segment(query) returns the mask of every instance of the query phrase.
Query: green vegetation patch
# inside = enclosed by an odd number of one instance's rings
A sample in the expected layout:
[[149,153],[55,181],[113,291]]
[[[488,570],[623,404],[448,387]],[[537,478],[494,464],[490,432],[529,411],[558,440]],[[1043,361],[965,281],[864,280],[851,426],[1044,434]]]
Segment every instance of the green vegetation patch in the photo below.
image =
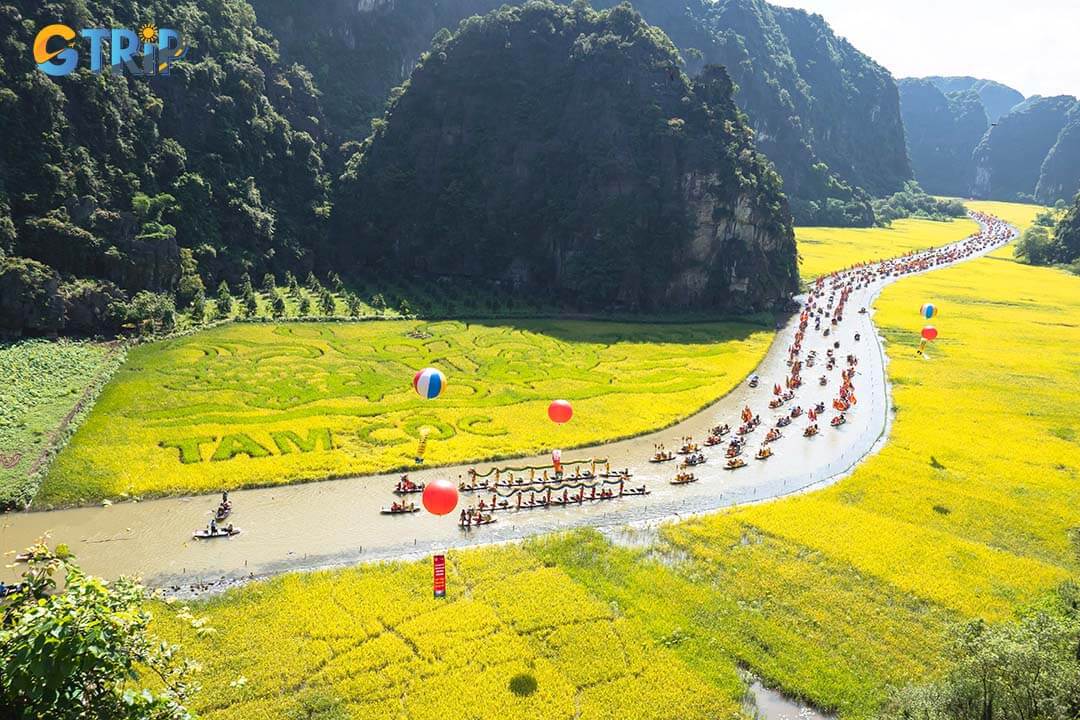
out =
[[86,342],[32,340],[0,346],[0,441],[0,509],[25,505],[32,499],[40,484],[54,452],[64,441],[92,403],[97,391],[124,357],[120,347]]

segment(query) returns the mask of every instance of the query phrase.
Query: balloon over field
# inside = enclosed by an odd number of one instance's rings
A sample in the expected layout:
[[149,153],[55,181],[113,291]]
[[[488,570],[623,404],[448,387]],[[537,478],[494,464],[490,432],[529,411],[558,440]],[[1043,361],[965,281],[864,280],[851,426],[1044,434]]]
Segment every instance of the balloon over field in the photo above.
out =
[[427,483],[422,495],[423,506],[431,513],[437,515],[446,515],[454,510],[458,502],[458,489],[451,481],[444,479],[438,479]]
[[414,374],[413,384],[414,390],[422,397],[429,399],[434,399],[440,394],[445,386],[445,377],[442,372],[434,368],[426,368]]
[[921,306],[920,310],[920,314],[926,319],[931,319],[937,314],[937,310],[936,306],[930,303],[928,303]]
[[556,423],[561,424],[565,423],[571,419],[573,414],[573,409],[569,402],[565,400],[555,400],[548,406],[548,415],[551,420]]
[[925,326],[921,332],[921,336],[926,340],[935,340],[938,335],[938,332],[934,326]]

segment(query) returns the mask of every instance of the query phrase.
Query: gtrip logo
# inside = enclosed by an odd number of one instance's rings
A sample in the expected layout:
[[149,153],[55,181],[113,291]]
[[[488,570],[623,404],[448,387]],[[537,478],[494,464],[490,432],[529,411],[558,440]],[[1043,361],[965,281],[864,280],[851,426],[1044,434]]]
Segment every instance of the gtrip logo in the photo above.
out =
[[51,76],[66,76],[75,70],[79,63],[80,53],[76,46],[76,38],[81,37],[87,44],[91,71],[98,74],[105,69],[104,59],[108,53],[108,69],[138,76],[168,76],[170,65],[184,58],[188,48],[181,43],[180,34],[175,30],[146,23],[136,31],[125,28],[86,28],[78,32],[64,24],[52,24],[44,27],[38,32],[33,45],[34,60],[40,70]]

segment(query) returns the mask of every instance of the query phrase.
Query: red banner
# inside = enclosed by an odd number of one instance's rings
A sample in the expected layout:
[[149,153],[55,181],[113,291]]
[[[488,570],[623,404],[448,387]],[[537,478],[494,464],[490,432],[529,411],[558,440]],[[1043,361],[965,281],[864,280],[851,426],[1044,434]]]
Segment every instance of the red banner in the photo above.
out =
[[433,577],[434,598],[445,597],[446,591],[446,582],[445,559],[444,555],[433,555],[434,579]]

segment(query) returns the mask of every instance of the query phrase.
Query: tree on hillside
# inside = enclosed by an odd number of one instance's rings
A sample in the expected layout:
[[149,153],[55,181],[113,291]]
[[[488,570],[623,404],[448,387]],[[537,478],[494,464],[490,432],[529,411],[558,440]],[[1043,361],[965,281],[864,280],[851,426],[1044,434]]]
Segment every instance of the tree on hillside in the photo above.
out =
[[286,310],[286,304],[282,295],[275,290],[271,296],[271,312],[273,317],[278,318],[284,317]]
[[319,306],[324,315],[330,316],[334,313],[335,307],[335,299],[333,295],[329,290],[324,288],[319,294]]
[[179,252],[180,262],[180,277],[177,288],[177,301],[181,306],[185,306],[192,302],[197,293],[205,293],[205,285],[199,273],[197,261],[192,250],[188,248],[181,248]]
[[200,289],[191,301],[189,314],[192,321],[197,323],[201,322],[205,319],[206,311],[206,301],[205,294]]
[[[184,706],[198,689],[192,678],[197,666],[182,658],[179,647],[162,641],[150,632],[151,614],[145,606],[151,594],[133,578],[122,578],[109,582],[85,574],[63,544],[52,550],[40,542],[28,550],[29,558],[19,587],[0,606],[0,716],[5,718],[65,720],[189,720],[191,716]],[[183,608],[176,615],[190,622],[199,635],[213,632]]]
[[345,290],[343,280],[338,273],[334,271],[330,271],[327,276],[327,281],[331,289],[336,293],[341,293]]
[[232,313],[233,307],[233,299],[227,283],[223,280],[219,285],[216,297],[216,307],[218,315],[222,317],[227,317]]
[[1052,241],[1046,227],[1037,224],[1027,228],[1016,243],[1014,250],[1014,255],[1025,262],[1034,265],[1044,265],[1049,263],[1052,252]]
[[252,318],[256,316],[258,312],[258,302],[256,297],[253,292],[244,295],[242,302],[242,307],[245,317]]
[[124,308],[124,320],[135,325],[142,331],[169,331],[174,328],[176,312],[175,303],[172,297],[166,293],[154,293],[147,291],[139,291]]
[[299,299],[300,295],[300,287],[294,274],[290,271],[286,271],[285,276],[285,283],[287,287],[289,295],[295,299]]
[[351,317],[357,317],[361,314],[362,306],[362,302],[359,296],[355,293],[350,292],[345,295],[345,301],[348,313]]
[[[1054,226],[1052,213],[1045,211],[1036,216],[1035,224],[1026,229],[1017,243],[1014,252],[1015,256],[1025,262],[1035,265],[1070,265],[1074,272],[1080,271],[1080,195],[1078,195],[1073,205],[1067,209]],[[1047,229],[1053,225],[1053,232]]]
[[1075,267],[1080,260],[1080,194],[1078,194],[1073,204],[1063,215],[1055,228],[1051,262],[1071,264]]

